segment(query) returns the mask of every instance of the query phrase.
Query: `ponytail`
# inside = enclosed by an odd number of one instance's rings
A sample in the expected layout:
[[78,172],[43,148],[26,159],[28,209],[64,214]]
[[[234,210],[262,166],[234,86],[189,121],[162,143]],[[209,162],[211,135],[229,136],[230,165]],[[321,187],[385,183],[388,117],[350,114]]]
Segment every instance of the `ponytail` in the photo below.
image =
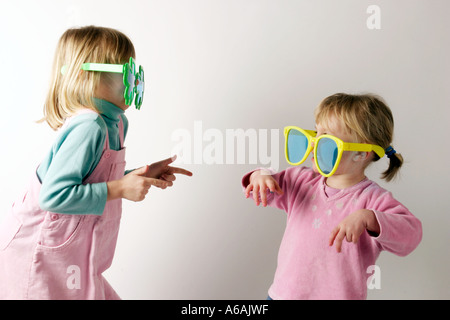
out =
[[389,182],[394,179],[397,175],[404,161],[402,155],[397,153],[391,146],[386,149],[386,154],[389,159],[389,166],[387,170],[383,172],[381,177],[387,181]]

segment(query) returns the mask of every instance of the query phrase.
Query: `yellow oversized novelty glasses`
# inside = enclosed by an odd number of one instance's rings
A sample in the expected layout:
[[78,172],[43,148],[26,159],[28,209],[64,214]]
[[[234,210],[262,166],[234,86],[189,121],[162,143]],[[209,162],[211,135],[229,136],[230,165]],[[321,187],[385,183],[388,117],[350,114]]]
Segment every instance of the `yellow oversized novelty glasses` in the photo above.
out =
[[336,172],[342,157],[343,151],[352,151],[369,152],[374,151],[381,159],[385,154],[384,149],[378,145],[358,143],[347,143],[336,137],[331,135],[322,135],[316,138],[317,132],[310,130],[305,130],[295,126],[288,126],[284,128],[285,144],[285,154],[287,162],[291,165],[298,165],[304,162],[314,149],[314,160],[319,173],[326,177],[332,176]]

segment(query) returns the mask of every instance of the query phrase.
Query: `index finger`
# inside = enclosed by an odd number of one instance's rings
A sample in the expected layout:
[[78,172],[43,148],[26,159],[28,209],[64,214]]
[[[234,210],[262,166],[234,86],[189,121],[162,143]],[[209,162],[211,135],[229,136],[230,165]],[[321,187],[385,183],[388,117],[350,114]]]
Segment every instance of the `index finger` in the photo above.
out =
[[346,236],[346,232],[343,230],[345,229],[341,229],[337,235],[335,241],[336,239],[336,250],[337,252],[341,252],[341,249],[343,240]]
[[338,233],[340,228],[338,226],[334,228],[330,235],[329,241],[329,245],[332,246],[336,237]]
[[246,187],[245,191],[245,195],[247,199],[248,198],[250,194],[251,190],[253,190],[253,186],[254,185],[250,184]]
[[169,168],[168,172],[172,174],[174,173],[181,174],[189,176],[192,176],[193,174],[193,173],[185,169],[177,167],[169,167]]
[[260,194],[261,202],[264,208],[265,207],[267,206],[267,186],[263,185],[265,186],[260,187]]

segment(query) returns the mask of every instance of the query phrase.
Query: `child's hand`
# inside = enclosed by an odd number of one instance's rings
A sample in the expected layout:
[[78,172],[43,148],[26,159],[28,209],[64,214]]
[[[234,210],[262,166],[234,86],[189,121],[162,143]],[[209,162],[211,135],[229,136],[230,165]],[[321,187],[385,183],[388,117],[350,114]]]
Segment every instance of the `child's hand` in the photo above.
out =
[[361,235],[366,229],[371,232],[379,234],[380,228],[377,220],[373,211],[365,209],[361,209],[356,211],[349,215],[345,218],[335,227],[331,233],[329,240],[329,244],[331,247],[336,240],[336,248],[337,252],[341,252],[342,243],[345,238],[348,242],[352,242],[356,244],[359,239]]
[[284,191],[280,187],[276,180],[266,171],[261,170],[257,170],[251,174],[250,178],[250,182],[245,191],[245,195],[247,199],[253,190],[253,198],[257,207],[261,202],[265,208],[267,205],[267,188],[272,192],[276,192],[277,194],[282,195]]
[[148,166],[148,170],[145,175],[145,176],[149,178],[160,179],[171,183],[168,185],[172,186],[174,181],[176,180],[175,174],[181,174],[189,176],[194,175],[190,171],[180,168],[168,166],[176,159],[176,155],[172,157],[152,164]]
[[158,179],[145,177],[148,170],[148,166],[144,166],[129,173],[123,177],[119,180],[116,180],[107,182],[108,193],[107,200],[112,200],[120,198],[124,198],[135,202],[144,200],[147,193],[151,186],[155,186],[164,189],[173,184],[170,182]]

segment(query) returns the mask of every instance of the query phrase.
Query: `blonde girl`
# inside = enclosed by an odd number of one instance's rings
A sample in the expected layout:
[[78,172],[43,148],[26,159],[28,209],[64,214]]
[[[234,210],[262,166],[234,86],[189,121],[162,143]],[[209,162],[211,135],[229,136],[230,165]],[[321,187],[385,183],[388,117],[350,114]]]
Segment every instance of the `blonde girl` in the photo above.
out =
[[[365,176],[365,170],[371,162],[378,160],[386,155],[389,159],[389,167],[381,176],[390,182],[397,174],[404,158],[391,147],[394,123],[391,111],[382,98],[372,95],[353,95],[340,93],[325,98],[319,105],[315,113],[316,127],[314,131],[292,126],[286,128],[286,156],[289,163],[295,165],[279,173],[257,170],[245,175],[242,181],[247,199],[251,194],[256,204],[268,205],[284,210],[287,214],[286,229],[279,249],[277,269],[269,293],[269,299],[365,299],[367,295],[368,268],[374,265],[381,251],[386,250],[403,257],[415,249],[421,240],[422,230],[420,221],[415,217],[387,191]],[[314,155],[312,168],[297,166],[305,161],[312,151]]]
[[142,104],[144,85],[143,69],[135,66],[135,49],[129,38],[118,30],[92,26],[67,30],[59,40],[53,65],[52,78],[44,109],[44,120],[55,130],[59,130],[59,134],[51,149],[32,176],[29,185],[14,203],[5,221],[0,227],[0,299],[119,299],[118,295],[101,274],[112,264],[120,223],[122,198],[138,202],[144,199],[151,186],[162,188],[172,186],[176,173],[192,175],[190,171],[169,166],[174,157],[125,173],[125,150],[124,143],[128,127],[125,111],[134,102],[138,109]]

